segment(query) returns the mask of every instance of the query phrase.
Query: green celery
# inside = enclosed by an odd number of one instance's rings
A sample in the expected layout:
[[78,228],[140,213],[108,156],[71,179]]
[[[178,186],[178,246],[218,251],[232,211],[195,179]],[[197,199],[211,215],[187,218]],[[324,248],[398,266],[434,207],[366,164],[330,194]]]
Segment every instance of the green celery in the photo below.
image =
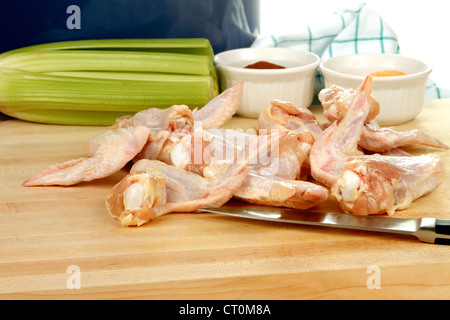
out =
[[212,59],[214,58],[214,52],[208,39],[202,38],[172,38],[170,39],[103,39],[79,40],[56,42],[34,45],[12,50],[1,54],[0,57],[22,52],[32,52],[48,50],[101,50],[136,51],[166,52],[192,54],[208,56]]
[[87,51],[66,50],[64,51],[47,51],[27,52],[17,53],[13,55],[6,56],[0,59],[0,67],[15,68],[29,71],[38,72],[71,71],[114,71],[137,72],[152,72],[186,74],[210,75],[214,67],[211,59],[205,56],[170,53],[138,52],[106,51]]

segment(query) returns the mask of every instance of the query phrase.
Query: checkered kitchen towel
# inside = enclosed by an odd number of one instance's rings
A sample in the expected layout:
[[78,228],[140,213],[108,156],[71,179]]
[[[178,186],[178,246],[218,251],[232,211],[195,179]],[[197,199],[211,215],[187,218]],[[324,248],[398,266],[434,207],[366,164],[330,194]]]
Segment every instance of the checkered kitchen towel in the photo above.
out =
[[[310,51],[325,59],[335,56],[358,53],[387,53],[396,54],[400,53],[400,49],[398,39],[396,34],[382,18],[367,5],[363,3],[357,9],[338,12],[331,16],[326,16],[324,21],[319,21],[313,25],[312,24],[301,26],[295,33],[276,35],[262,35],[258,36],[251,46],[254,47],[277,47],[292,48]],[[432,80],[428,78],[425,99],[438,99],[446,95],[444,90],[438,88]],[[323,76],[318,70],[316,82],[316,92],[323,88]]]

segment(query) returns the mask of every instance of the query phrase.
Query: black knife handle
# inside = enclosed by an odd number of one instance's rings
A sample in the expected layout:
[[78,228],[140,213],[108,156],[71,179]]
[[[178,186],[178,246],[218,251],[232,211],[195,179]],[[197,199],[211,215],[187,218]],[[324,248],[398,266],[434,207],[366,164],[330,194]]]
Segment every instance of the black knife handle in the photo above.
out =
[[445,219],[436,219],[435,224],[435,229],[436,235],[435,242],[433,243],[437,244],[450,245],[450,238],[448,237],[439,237],[442,236],[450,236],[450,220]]

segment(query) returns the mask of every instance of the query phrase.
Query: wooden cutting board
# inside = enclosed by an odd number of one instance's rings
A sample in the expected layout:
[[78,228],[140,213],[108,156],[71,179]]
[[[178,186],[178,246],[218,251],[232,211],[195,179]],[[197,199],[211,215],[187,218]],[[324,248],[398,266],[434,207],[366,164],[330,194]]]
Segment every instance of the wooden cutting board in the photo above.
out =
[[[70,187],[42,187],[26,188],[22,186],[23,181],[52,164],[84,156],[88,139],[105,128],[37,124],[14,120],[0,121],[0,299],[132,299],[140,298],[155,299],[450,299],[450,247],[423,243],[412,237],[407,236],[251,221],[205,213],[191,214],[176,213],[161,217],[139,228],[125,228],[109,216],[104,205],[104,199],[110,190],[128,171],[123,170],[107,178]],[[416,153],[432,152],[440,155],[448,171],[444,183],[432,193],[414,202],[410,209],[397,213],[398,217],[433,217],[450,219],[450,152],[428,148],[419,148]],[[414,120],[398,127],[405,129],[418,128],[450,144],[450,100],[426,101],[423,112]],[[237,117],[226,124],[228,128],[248,128],[256,125],[256,121]],[[325,210],[338,210],[334,202],[327,202],[319,208]],[[322,120],[321,109],[314,106],[310,109]]]

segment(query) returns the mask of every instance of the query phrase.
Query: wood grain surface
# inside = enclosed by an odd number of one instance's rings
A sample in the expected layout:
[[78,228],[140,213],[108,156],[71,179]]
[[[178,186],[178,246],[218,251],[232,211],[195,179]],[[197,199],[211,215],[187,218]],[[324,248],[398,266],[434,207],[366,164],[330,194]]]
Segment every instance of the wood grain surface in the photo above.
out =
[[[291,225],[246,220],[206,213],[174,213],[161,217],[142,227],[126,228],[109,216],[103,202],[111,188],[127,173],[126,168],[107,178],[70,187],[22,187],[25,180],[52,164],[84,156],[88,140],[105,128],[92,127],[48,125],[7,119],[0,123],[0,299],[450,299],[450,247],[423,243],[413,237],[378,233]],[[442,185],[432,193],[419,199],[407,210],[397,213],[396,217],[433,217],[450,219],[450,152],[428,148],[418,148],[415,153],[433,152],[440,155],[445,164],[447,175]],[[419,128],[450,145],[450,100],[426,101],[424,109],[416,119],[398,128]],[[225,127],[246,129],[256,125],[256,120],[235,117]],[[335,203],[328,202],[320,207],[324,210],[335,210]],[[312,110],[321,118],[321,109],[313,105]]]

